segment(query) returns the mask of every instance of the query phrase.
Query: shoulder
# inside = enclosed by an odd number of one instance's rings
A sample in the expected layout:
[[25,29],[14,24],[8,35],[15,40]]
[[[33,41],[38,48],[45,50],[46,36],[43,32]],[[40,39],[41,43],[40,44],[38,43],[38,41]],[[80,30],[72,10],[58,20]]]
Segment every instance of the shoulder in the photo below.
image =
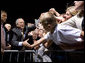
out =
[[13,28],[12,31],[15,32],[16,32],[16,28]]
[[12,31],[14,32],[16,32],[21,31],[17,28],[13,28]]
[[70,31],[74,29],[77,29],[68,25],[63,25],[59,24],[57,28],[57,31],[60,32],[65,32]]
[[12,32],[18,35],[20,34],[20,29],[16,28],[14,28],[13,27]]

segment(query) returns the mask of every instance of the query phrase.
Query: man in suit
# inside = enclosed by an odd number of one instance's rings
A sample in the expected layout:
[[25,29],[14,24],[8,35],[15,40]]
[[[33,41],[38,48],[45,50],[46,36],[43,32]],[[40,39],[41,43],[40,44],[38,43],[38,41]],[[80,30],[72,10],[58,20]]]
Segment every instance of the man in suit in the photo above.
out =
[[3,27],[3,23],[6,22],[7,17],[7,13],[6,12],[1,10],[1,52],[3,55],[5,47],[6,46],[5,41],[5,31]]
[[29,27],[25,26],[25,23],[23,19],[22,18],[18,18],[16,21],[16,27],[12,29],[13,33],[12,44],[12,49],[21,50],[25,50],[23,48],[27,46],[25,45],[29,44],[27,42],[29,37],[28,36],[28,32],[30,32],[30,31],[35,29],[36,27],[34,25],[31,27]]
[[[34,30],[36,28],[34,25],[30,27],[25,26],[25,23],[24,20],[22,18],[19,18],[16,20],[16,27],[11,30],[13,31],[13,38],[12,38],[12,41],[11,44],[12,44],[12,48],[13,50],[19,50],[19,51],[23,51],[27,49],[30,49],[30,48],[26,48],[26,46],[28,43],[30,41],[32,43],[32,37],[28,36],[28,32],[30,32],[31,30]],[[24,60],[23,59],[24,58],[24,54],[23,53],[19,53],[19,62],[23,62]],[[14,58],[13,58],[13,61],[16,61],[16,57],[15,56],[18,56],[14,54],[14,56],[13,56]],[[27,61],[29,62],[29,58],[27,58]],[[29,54],[25,56],[29,57]],[[31,41],[30,40],[31,40]]]

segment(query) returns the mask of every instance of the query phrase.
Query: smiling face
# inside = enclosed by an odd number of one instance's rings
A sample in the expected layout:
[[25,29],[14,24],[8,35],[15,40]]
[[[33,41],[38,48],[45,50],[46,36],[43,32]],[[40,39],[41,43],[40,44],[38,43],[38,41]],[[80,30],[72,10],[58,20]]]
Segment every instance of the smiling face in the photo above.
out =
[[18,19],[17,26],[18,27],[22,29],[24,29],[25,24],[23,19]]

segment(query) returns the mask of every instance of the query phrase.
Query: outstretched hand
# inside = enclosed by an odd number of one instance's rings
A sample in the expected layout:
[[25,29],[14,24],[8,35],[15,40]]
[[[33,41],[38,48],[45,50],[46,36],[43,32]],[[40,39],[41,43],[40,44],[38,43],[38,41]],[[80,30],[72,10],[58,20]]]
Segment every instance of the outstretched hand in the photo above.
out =
[[25,40],[22,44],[24,45],[22,46],[25,46],[29,43],[26,41],[30,40],[29,39]]
[[23,42],[23,46],[27,47],[28,48],[32,48],[30,44],[26,41],[30,40],[28,39]]

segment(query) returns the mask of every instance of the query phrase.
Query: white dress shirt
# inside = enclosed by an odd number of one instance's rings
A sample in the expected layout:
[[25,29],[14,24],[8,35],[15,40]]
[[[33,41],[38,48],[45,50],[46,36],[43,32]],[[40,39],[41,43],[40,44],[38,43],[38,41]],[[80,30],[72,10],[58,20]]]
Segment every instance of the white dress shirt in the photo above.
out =
[[56,42],[54,43],[58,45],[62,43],[60,42],[71,44],[78,42],[81,42],[82,41],[81,37],[80,39],[81,31],[80,29],[77,29],[67,25],[64,25],[58,24],[55,29],[52,35],[49,31],[44,37],[45,39],[49,40],[53,40],[53,42]]

